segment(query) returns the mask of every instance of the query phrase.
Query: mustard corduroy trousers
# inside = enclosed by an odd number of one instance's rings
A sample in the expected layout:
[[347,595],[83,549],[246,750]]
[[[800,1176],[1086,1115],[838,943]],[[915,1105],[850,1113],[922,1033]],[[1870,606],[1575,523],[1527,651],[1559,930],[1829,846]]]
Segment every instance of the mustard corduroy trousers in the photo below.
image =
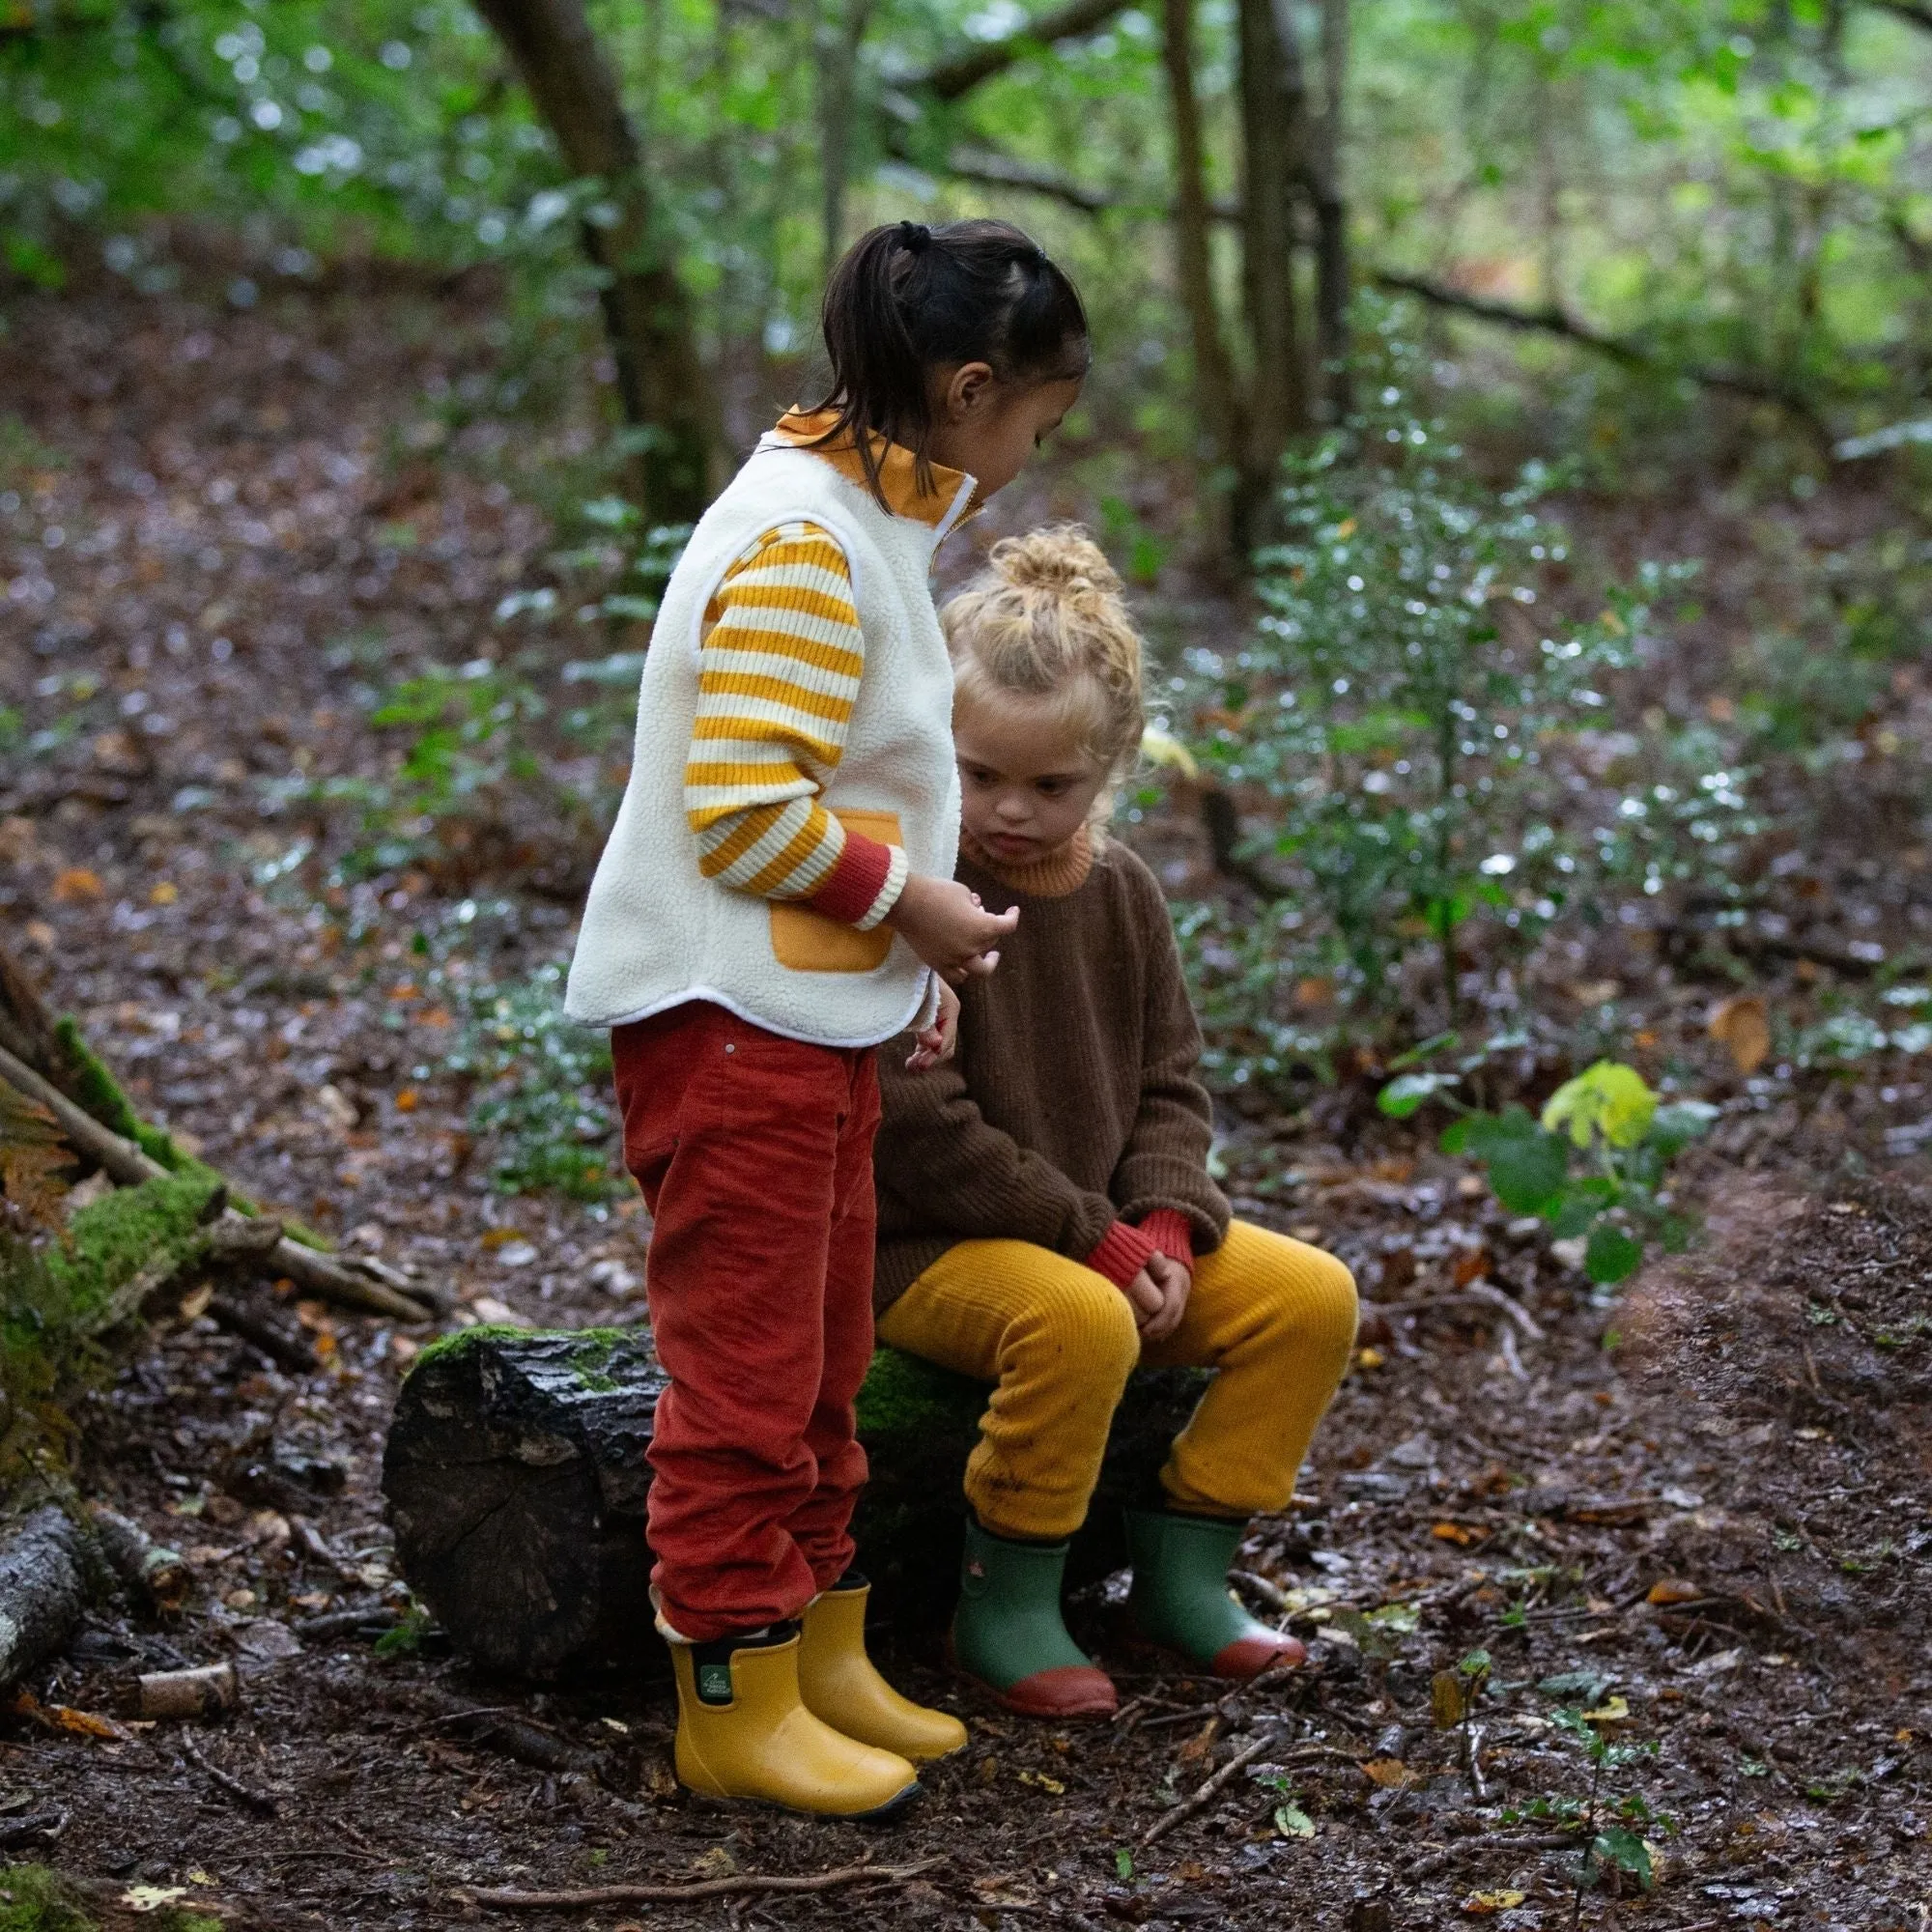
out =
[[1346,1369],[1355,1334],[1356,1295],[1350,1271],[1330,1254],[1237,1220],[1219,1248],[1197,1259],[1184,1318],[1168,1339],[1144,1348],[1126,1296],[1104,1276],[1048,1249],[1016,1240],[974,1239],[955,1244],[879,1316],[879,1340],[967,1376],[996,1383],[964,1476],[967,1498],[985,1528],[1015,1538],[1059,1541],[1079,1528],[1097,1480],[1111,1419],[1130,1374],[1138,1367],[1199,1366],[1217,1371],[1161,1471],[1162,1488],[1175,1508],[1234,1518],[1286,1507],[1313,1434]]

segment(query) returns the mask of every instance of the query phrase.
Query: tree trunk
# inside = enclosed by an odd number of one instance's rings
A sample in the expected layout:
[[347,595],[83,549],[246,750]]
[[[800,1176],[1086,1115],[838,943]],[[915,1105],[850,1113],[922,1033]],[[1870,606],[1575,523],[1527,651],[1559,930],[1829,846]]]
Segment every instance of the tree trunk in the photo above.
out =
[[1305,148],[1306,97],[1294,43],[1278,12],[1288,0],[1237,0],[1240,113],[1244,157],[1243,228],[1243,293],[1253,367],[1241,480],[1235,500],[1236,538],[1248,548],[1264,532],[1278,464],[1292,437],[1308,425],[1308,396],[1294,284],[1293,209]]
[[602,181],[617,215],[608,228],[585,222],[582,241],[586,253],[607,277],[601,298],[626,420],[641,437],[639,477],[645,512],[657,522],[693,522],[709,502],[715,435],[711,390],[697,351],[690,301],[678,277],[670,247],[658,231],[636,134],[623,106],[617,82],[579,0],[477,0],[478,11],[501,40],[574,176]]
[[1317,343],[1322,370],[1321,393],[1330,421],[1342,421],[1352,410],[1349,316],[1351,296],[1346,200],[1343,183],[1343,148],[1349,53],[1350,0],[1322,0],[1322,105],[1320,117],[1311,123],[1308,189],[1317,223],[1316,297]]
[[1212,497],[1224,524],[1230,490],[1242,469],[1234,375],[1223,336],[1213,284],[1209,202],[1205,172],[1205,147],[1194,71],[1192,0],[1167,0],[1164,28],[1164,56],[1170,103],[1176,182],[1175,241],[1178,272],[1190,328],[1197,406],[1216,474]]
[[[464,1651],[489,1669],[541,1677],[569,1668],[636,1666],[655,1653],[644,1517],[651,1472],[645,1459],[663,1378],[645,1340],[630,1330],[535,1334],[477,1327],[424,1350],[401,1390],[383,1470],[402,1574]],[[976,1383],[882,1350],[859,1400],[860,1431],[871,1459],[871,1479],[855,1521],[860,1566],[874,1582],[876,1605],[904,1623],[933,1623],[951,1612],[965,1516],[960,1480],[987,1392]],[[1126,1560],[1119,1505],[1145,1493],[1200,1390],[1200,1376],[1180,1370],[1136,1378],[1117,1417],[1100,1492],[1069,1563],[1069,1583],[1095,1580]]]
[[827,279],[843,251],[847,195],[850,177],[858,57],[870,19],[871,0],[824,0],[815,34],[820,162],[822,270]]

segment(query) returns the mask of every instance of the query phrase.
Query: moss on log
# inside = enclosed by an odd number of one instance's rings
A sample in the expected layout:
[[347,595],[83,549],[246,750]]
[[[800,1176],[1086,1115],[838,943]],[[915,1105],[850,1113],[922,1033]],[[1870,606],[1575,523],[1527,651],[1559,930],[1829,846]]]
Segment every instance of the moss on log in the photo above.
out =
[[[403,1575],[462,1649],[486,1667],[522,1676],[656,1663],[644,1528],[650,1471],[645,1456],[664,1374],[636,1331],[547,1333],[480,1326],[443,1339],[421,1353],[403,1387],[385,1453],[384,1475]],[[987,1392],[980,1384],[882,1349],[859,1399],[860,1431],[871,1460],[871,1480],[855,1522],[861,1567],[873,1578],[880,1610],[911,1625],[940,1621],[952,1604],[964,1517],[961,1478]],[[1068,1565],[1071,1584],[1096,1579],[1126,1560],[1118,1506],[1147,1489],[1203,1385],[1199,1374],[1179,1370],[1136,1377],[1117,1417],[1099,1493]]]

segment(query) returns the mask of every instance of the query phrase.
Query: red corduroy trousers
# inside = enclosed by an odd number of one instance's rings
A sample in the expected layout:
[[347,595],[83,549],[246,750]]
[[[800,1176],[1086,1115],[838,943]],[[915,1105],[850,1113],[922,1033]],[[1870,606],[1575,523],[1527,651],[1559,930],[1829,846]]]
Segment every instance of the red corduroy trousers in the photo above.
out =
[[655,1582],[668,1622],[682,1635],[700,1642],[795,1616],[851,1564],[850,1516],[867,1471],[853,1405],[874,1349],[871,1295],[875,1229],[871,1150],[880,1116],[873,1049],[835,1049],[783,1039],[707,1003],[693,1002],[613,1031],[612,1047],[627,1162],[654,1216],[646,1287],[658,1356],[671,1380],[655,1412],[648,1520]]

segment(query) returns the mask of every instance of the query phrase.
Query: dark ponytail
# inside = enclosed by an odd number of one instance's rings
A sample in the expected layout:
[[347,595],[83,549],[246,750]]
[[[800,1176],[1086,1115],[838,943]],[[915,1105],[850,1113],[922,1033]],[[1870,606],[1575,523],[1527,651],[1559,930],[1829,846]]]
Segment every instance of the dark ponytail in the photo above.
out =
[[932,420],[929,381],[933,368],[984,360],[1001,381],[1030,384],[1081,377],[1088,364],[1088,329],[1083,304],[1070,280],[1022,231],[1005,222],[975,218],[933,229],[909,220],[881,226],[862,237],[840,260],[827,286],[821,322],[832,373],[832,390],[819,408],[837,410],[837,418],[818,442],[853,440],[873,495],[884,504],[874,434],[913,451],[920,488],[930,488]]

